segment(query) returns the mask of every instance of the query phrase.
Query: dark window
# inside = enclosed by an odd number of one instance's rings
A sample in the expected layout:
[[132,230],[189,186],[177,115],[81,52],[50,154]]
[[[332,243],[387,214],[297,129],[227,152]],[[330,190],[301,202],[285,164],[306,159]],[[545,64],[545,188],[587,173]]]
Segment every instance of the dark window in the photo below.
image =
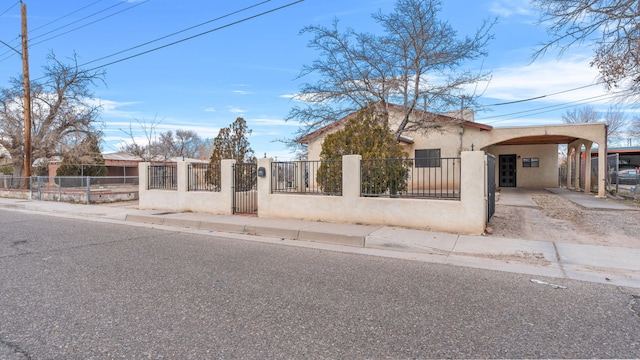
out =
[[419,150],[415,150],[415,167],[441,167],[441,149],[421,149]]
[[539,167],[539,158],[523,158],[522,161],[522,166],[525,167]]

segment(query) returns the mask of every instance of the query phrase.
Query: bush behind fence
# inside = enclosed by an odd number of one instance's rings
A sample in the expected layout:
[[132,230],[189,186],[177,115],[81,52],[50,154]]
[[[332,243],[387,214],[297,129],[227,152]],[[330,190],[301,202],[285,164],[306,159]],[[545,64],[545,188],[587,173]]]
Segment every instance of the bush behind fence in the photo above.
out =
[[[460,200],[461,158],[420,158],[418,159],[363,159],[360,164],[361,170],[360,182],[361,196],[370,197],[393,197]],[[341,195],[343,182],[342,161],[312,161],[272,162],[271,193],[291,193],[313,195]]]

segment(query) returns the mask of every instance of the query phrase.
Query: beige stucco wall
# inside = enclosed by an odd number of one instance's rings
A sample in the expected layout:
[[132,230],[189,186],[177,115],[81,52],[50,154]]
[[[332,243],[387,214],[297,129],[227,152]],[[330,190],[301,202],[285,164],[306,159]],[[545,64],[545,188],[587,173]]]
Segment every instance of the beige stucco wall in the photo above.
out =
[[[345,156],[343,160],[343,196],[326,196],[271,193],[271,159],[259,159],[258,167],[265,167],[266,175],[258,178],[258,215],[262,217],[298,219],[320,221],[395,226],[465,234],[480,234],[485,230],[487,211],[486,180],[486,160],[483,152],[462,152],[461,159],[460,200],[443,200],[380,198],[360,197],[360,164],[361,156],[357,155]],[[188,211],[221,214],[230,214],[232,210],[232,168],[234,161],[224,160],[222,166],[222,192],[187,191],[187,163],[178,162],[178,189],[174,191],[168,190],[148,190],[147,168],[149,163],[139,164],[140,180],[140,208],[170,211]]]
[[[516,186],[527,188],[558,187],[558,145],[524,145],[518,146],[512,145],[510,146],[490,146],[485,150],[496,157],[496,186],[499,186],[499,173],[500,169],[499,158],[500,155],[517,155],[516,168]],[[539,158],[539,167],[523,167],[522,158]]]
[[232,214],[233,199],[232,178],[234,160],[223,160],[221,168],[221,192],[199,191],[188,191],[188,162],[177,162],[177,172],[178,190],[148,190],[148,173],[147,169],[150,163],[139,163],[139,208],[169,211],[187,211],[216,214]]
[[[359,188],[360,180],[360,155],[347,156],[343,157],[343,196],[323,196],[270,193],[270,173],[264,178],[258,178],[258,197],[259,208],[258,213],[260,217],[285,218],[320,221],[396,226],[464,234],[481,234],[485,229],[487,213],[486,181],[477,181],[486,178],[485,156],[483,152],[462,152],[461,201],[448,200],[402,199],[361,197]],[[259,165],[270,171],[270,159],[259,159]]]

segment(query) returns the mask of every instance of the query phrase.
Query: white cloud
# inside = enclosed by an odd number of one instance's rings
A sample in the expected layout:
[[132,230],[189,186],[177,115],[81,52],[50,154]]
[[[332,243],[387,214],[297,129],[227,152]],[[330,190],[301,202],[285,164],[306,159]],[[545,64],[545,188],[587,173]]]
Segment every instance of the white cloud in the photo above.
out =
[[216,112],[216,109],[212,107],[208,107],[204,109],[204,112],[208,112],[212,113]]
[[[597,85],[574,91],[566,91],[596,83],[598,76],[597,70],[589,66],[589,60],[583,57],[576,57],[566,59],[542,61],[537,61],[529,65],[517,67],[505,67],[494,70],[492,78],[485,90],[484,97],[510,101],[522,100],[552,94],[556,94],[541,99],[541,101],[558,102],[571,102],[606,94],[603,86]],[[486,84],[479,84],[477,88],[484,89]]]
[[236,94],[245,95],[253,94],[252,92],[241,90],[233,90],[232,92]]
[[302,125],[301,122],[289,120],[291,121],[286,121],[282,119],[273,119],[261,118],[259,119],[251,119],[250,122],[258,126],[293,126],[298,127]]
[[499,0],[491,2],[489,10],[494,13],[500,16],[506,17],[510,17],[515,15],[526,16],[533,15],[534,12],[530,5],[528,0]]
[[120,118],[125,117],[130,118],[139,116],[140,113],[136,111],[128,111],[120,109],[128,106],[140,104],[140,102],[121,102],[103,99],[97,99],[88,99],[87,102],[89,105],[100,106],[102,110],[102,115],[106,117],[118,117]]
[[245,113],[246,111],[242,109],[235,107],[230,107],[232,106],[228,107],[228,111],[232,113]]

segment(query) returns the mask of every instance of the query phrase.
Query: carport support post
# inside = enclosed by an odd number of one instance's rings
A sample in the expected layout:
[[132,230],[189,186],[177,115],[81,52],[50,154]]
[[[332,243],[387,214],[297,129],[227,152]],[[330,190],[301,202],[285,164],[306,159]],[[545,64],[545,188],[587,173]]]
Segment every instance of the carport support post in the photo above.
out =
[[574,154],[575,173],[573,187],[574,191],[580,191],[580,186],[581,164],[581,154],[582,144],[580,143],[576,143],[576,146]]
[[591,149],[593,145],[593,142],[586,142],[585,145],[586,152],[585,155],[585,180],[584,178],[585,187],[584,191],[587,195],[591,193],[591,178],[592,170],[591,153]]
[[598,180],[598,197],[606,198],[605,178],[606,178],[608,174],[607,167],[608,157],[607,159],[606,146],[603,144],[607,143],[605,138],[604,142],[600,142],[598,146],[598,175],[599,173]]

